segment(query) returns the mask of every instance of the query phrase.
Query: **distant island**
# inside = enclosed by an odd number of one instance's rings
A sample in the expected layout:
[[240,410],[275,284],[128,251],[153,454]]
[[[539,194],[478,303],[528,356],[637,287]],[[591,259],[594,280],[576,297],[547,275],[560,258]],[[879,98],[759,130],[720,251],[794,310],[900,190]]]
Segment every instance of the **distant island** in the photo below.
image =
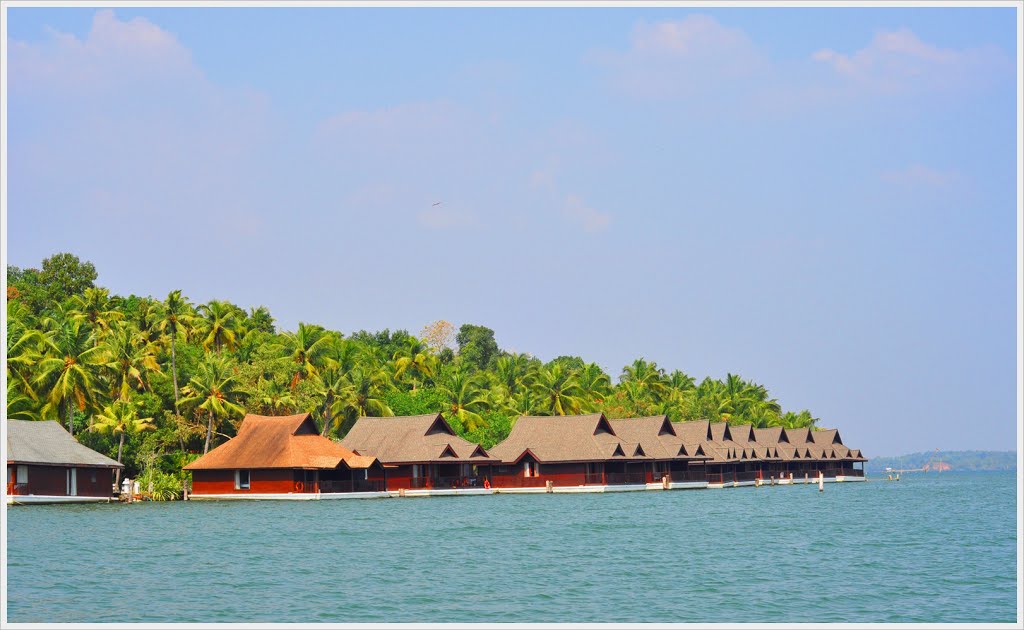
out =
[[921,452],[892,457],[874,457],[867,465],[867,472],[882,472],[888,467],[895,469],[924,469],[935,472],[952,471],[996,471],[1017,470],[1017,453],[1013,451],[943,451]]

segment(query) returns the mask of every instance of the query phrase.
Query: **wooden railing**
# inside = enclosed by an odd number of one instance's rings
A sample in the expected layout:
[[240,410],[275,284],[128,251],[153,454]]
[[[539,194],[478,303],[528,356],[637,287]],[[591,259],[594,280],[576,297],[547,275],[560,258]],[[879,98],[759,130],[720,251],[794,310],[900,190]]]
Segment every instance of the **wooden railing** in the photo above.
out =
[[709,484],[720,484],[724,483],[725,479],[723,473],[712,473],[708,472],[710,473],[706,473],[706,479]]
[[751,481],[755,481],[758,477],[758,471],[738,471],[733,474],[734,481],[739,482]]
[[437,477],[433,479],[433,487],[439,489],[483,488],[485,476],[456,476],[454,477]]
[[639,484],[646,483],[647,476],[645,472],[631,472],[629,473],[607,473],[605,476],[605,483],[611,485]]
[[383,480],[354,480],[352,481],[321,481],[317,484],[319,492],[324,493],[376,492],[384,491],[385,485]]
[[708,478],[707,473],[703,471],[674,471],[670,473],[670,480],[674,482],[693,482],[706,481]]

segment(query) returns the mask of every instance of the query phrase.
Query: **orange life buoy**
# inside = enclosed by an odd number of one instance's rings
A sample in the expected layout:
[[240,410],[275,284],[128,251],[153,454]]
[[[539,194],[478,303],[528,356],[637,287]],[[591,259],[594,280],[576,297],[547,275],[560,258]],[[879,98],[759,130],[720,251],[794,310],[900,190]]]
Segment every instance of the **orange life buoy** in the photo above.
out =
[[295,484],[295,491],[298,492],[303,492],[304,488],[304,483],[301,481],[296,481]]
[[490,489],[491,486],[489,480],[485,478],[483,485],[484,488],[486,489]]

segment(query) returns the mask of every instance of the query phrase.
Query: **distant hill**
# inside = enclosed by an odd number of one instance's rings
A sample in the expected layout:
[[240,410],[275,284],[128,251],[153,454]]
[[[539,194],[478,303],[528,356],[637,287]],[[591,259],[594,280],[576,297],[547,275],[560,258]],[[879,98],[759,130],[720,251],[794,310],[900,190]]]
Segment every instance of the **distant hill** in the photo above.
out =
[[894,457],[879,457],[871,459],[866,465],[868,471],[881,472],[887,467],[909,469],[915,469],[925,467],[931,459],[931,470],[974,471],[990,471],[1017,470],[1017,453],[1013,451],[939,451],[938,453],[930,452],[913,453]]

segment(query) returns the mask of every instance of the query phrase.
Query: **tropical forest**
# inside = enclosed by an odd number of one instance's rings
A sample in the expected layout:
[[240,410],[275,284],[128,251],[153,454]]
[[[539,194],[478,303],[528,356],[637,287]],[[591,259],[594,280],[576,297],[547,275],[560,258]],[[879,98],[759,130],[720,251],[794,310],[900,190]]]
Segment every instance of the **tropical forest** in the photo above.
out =
[[654,362],[639,357],[614,376],[580,356],[561,356],[545,362],[531,354],[503,351],[496,342],[494,331],[482,325],[431,321],[420,330],[336,331],[311,322],[300,322],[295,330],[281,330],[266,306],[242,306],[219,300],[194,304],[181,289],[159,297],[119,296],[98,285],[95,266],[67,252],[44,259],[39,269],[8,266],[6,321],[7,419],[58,421],[82,443],[125,464],[125,475],[137,479],[154,499],[179,498],[187,474],[181,467],[232,437],[245,414],[278,415],[311,413],[323,435],[340,440],[359,417],[442,413],[458,434],[487,448],[506,438],[517,417],[524,415],[569,415],[601,412],[611,419],[666,414],[674,421],[705,419],[755,425],[816,428],[818,421],[809,411],[785,411],[764,386],[732,374],[699,380],[679,370],[667,371]]

